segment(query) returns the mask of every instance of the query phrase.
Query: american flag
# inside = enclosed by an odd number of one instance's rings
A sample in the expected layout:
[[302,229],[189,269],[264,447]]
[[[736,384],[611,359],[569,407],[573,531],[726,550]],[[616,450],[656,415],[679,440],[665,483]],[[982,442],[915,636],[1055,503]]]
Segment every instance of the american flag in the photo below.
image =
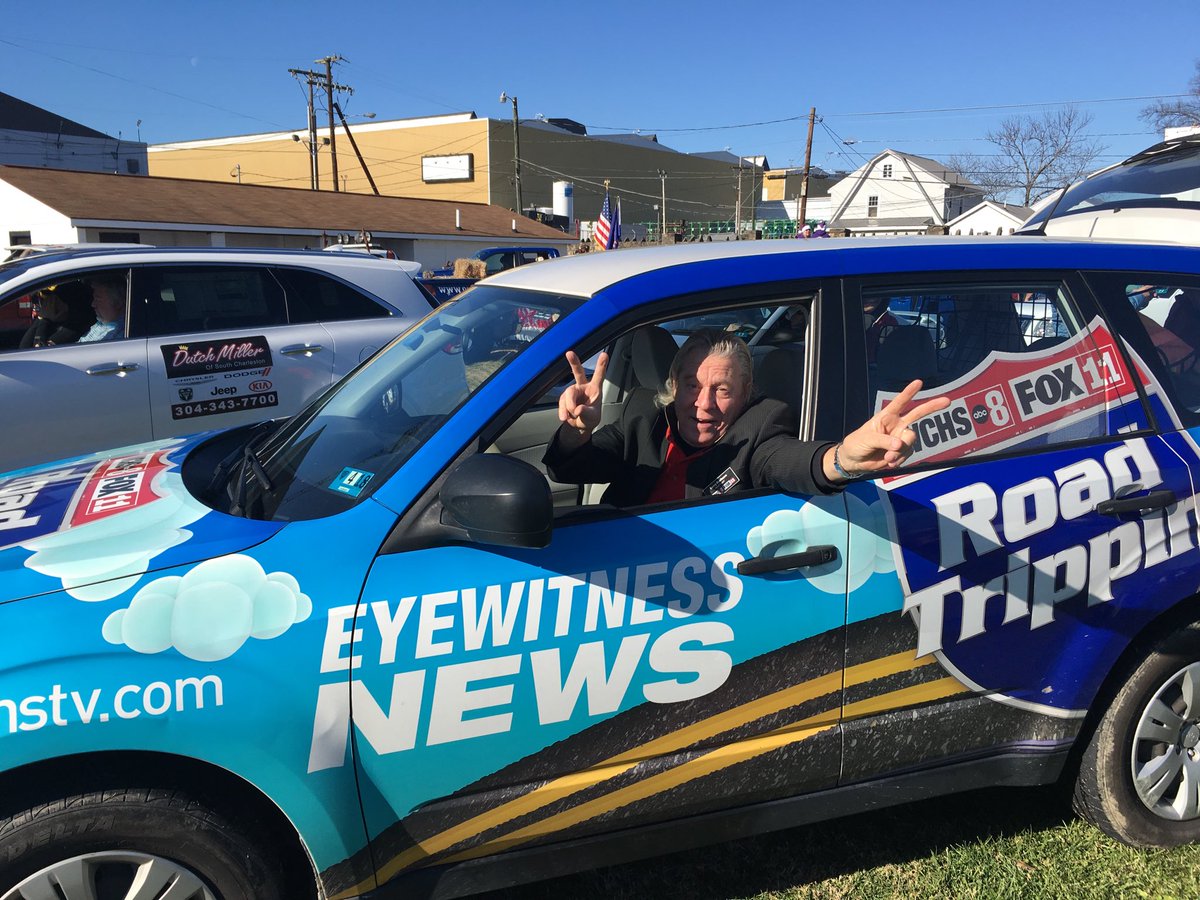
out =
[[620,218],[620,202],[619,197],[615,208],[611,205],[609,193],[607,189],[600,214],[594,230],[594,240],[598,250],[612,250],[619,244],[621,235]]

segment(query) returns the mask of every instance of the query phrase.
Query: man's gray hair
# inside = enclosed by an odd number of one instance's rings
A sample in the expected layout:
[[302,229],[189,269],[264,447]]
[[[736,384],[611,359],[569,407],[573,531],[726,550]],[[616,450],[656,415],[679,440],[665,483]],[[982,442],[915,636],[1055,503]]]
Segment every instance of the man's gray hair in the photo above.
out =
[[696,351],[703,350],[705,357],[712,356],[732,359],[744,385],[745,396],[749,397],[753,389],[753,365],[750,351],[745,341],[733,334],[710,329],[698,331],[690,335],[675,355],[670,366],[668,378],[664,387],[656,397],[657,404],[664,408],[673,404],[679,379],[685,360]]

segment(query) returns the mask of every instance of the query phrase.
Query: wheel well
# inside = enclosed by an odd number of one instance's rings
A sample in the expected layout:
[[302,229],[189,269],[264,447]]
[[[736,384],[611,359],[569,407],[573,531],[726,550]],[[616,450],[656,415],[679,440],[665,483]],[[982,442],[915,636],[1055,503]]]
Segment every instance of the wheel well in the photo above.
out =
[[1080,759],[1093,733],[1110,702],[1153,645],[1169,634],[1200,621],[1200,595],[1194,595],[1177,604],[1150,622],[1132,638],[1109,672],[1089,707],[1076,739],[1069,759],[1061,777],[1073,783],[1078,771]]
[[111,788],[148,787],[183,791],[232,820],[252,823],[252,832],[262,836],[266,850],[278,855],[289,880],[282,895],[290,897],[318,897],[318,888],[312,862],[294,827],[280,809],[258,788],[227,770],[195,759],[163,753],[132,751],[106,751],[55,758],[26,765],[0,774],[0,820],[51,799]]

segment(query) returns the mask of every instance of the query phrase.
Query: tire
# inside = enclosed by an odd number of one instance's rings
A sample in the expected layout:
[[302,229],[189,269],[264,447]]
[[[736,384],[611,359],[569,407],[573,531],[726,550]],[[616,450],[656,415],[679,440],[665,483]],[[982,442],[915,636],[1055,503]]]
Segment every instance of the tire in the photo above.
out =
[[1076,811],[1115,839],[1138,847],[1172,847],[1200,840],[1200,627],[1194,624],[1164,638],[1133,668],[1099,721],[1082,755],[1073,800]]
[[[82,794],[37,806],[0,821],[0,900],[23,900],[27,897],[126,898],[140,879],[173,886],[181,900],[282,900],[283,874],[247,833],[183,794],[157,790],[120,790]],[[145,896],[160,896],[152,891]]]

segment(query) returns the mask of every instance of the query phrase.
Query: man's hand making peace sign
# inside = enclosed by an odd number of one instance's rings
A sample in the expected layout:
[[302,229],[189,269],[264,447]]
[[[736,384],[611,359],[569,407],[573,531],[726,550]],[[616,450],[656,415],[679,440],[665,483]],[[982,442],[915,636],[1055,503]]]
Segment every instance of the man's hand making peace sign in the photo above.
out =
[[574,383],[568,386],[560,396],[558,405],[559,419],[568,427],[560,429],[560,441],[569,448],[581,446],[589,440],[593,430],[599,426],[601,417],[601,396],[605,374],[609,359],[608,353],[600,353],[590,380],[578,355],[573,351],[568,351],[566,356],[574,378]]
[[838,482],[895,468],[903,463],[913,451],[916,435],[912,425],[920,419],[950,406],[949,397],[934,398],[909,408],[914,397],[922,389],[922,381],[915,380],[863,425],[846,436],[838,445],[827,452],[824,461],[825,476],[831,481]]

